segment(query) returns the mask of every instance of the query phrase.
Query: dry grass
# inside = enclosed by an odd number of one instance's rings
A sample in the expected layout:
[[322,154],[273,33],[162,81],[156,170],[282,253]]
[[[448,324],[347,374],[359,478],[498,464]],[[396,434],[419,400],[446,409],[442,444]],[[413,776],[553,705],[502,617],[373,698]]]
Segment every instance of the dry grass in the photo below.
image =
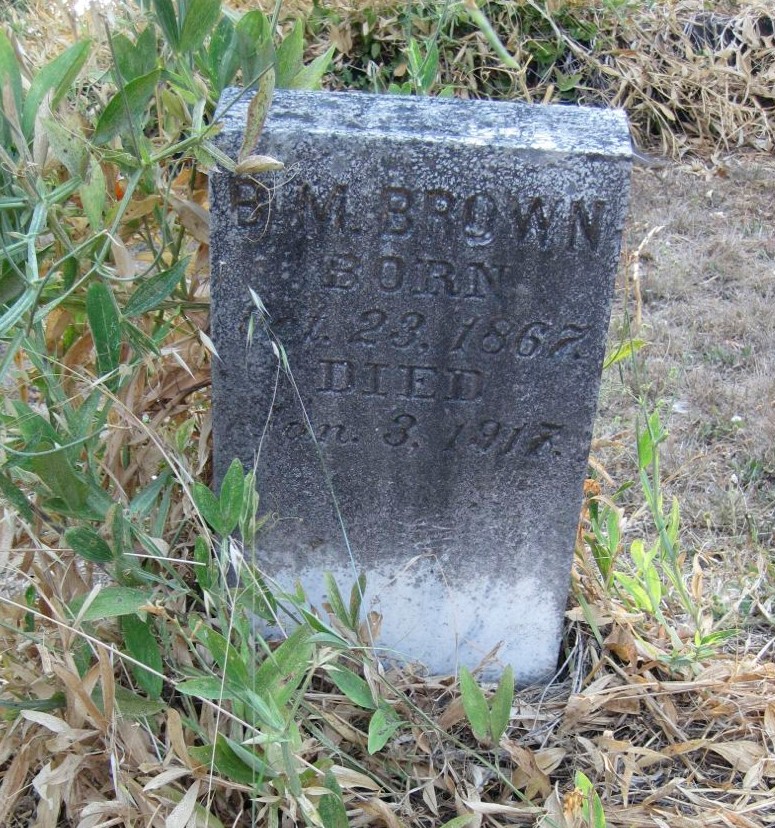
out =
[[[667,666],[670,650],[664,628],[601,586],[585,544],[579,545],[564,645],[565,669],[551,688],[518,691],[507,736],[493,755],[478,749],[467,726],[454,678],[425,679],[408,672],[378,679],[412,726],[374,758],[366,753],[365,716],[319,676],[307,696],[310,728],[300,757],[307,763],[334,754],[351,825],[434,826],[457,814],[472,814],[472,826],[529,825],[580,828],[584,823],[573,774],[580,769],[594,782],[610,826],[764,828],[775,823],[775,666],[773,662],[775,507],[775,324],[772,313],[775,170],[772,161],[736,156],[703,164],[637,172],[612,344],[637,313],[648,346],[634,365],[607,376],[595,455],[617,485],[634,476],[632,424],[638,397],[664,402],[671,436],[666,446],[666,494],[679,497],[684,517],[682,540],[693,593],[711,628],[740,627],[740,635],[717,652]],[[6,713],[0,731],[0,826],[7,828],[122,825],[167,828],[198,823],[190,792],[227,826],[262,824],[244,786],[212,776],[189,755],[194,723],[211,733],[215,726],[212,708],[183,709],[167,687],[165,708],[140,720],[121,710],[120,687],[131,682],[110,644],[117,639],[111,624],[97,624],[93,641],[67,627],[63,604],[92,588],[99,574],[78,565],[43,524],[31,533],[6,509],[0,522],[0,550],[23,588],[4,601],[0,638],[2,698],[51,699],[48,710]],[[670,153],[710,151],[720,145],[772,145],[772,119],[757,83],[771,84],[772,61],[762,44],[711,57],[688,52],[684,26],[699,4],[660,4],[664,16],[635,13],[615,33],[633,53],[589,56],[569,42],[574,57],[616,81],[608,91],[629,108],[638,138],[656,137]],[[193,423],[183,458],[192,474],[202,476],[208,459],[207,355],[191,331],[182,330],[174,354],[153,365],[124,391],[106,464],[127,493],[144,486],[161,462],[159,443],[174,448],[179,427]],[[485,40],[473,31],[460,40],[469,66],[448,69],[456,83],[474,93],[499,73]],[[38,3],[26,52],[34,65],[69,41],[67,27],[49,26],[51,8]],[[164,601],[177,667],[185,667],[190,639],[183,597]],[[338,3],[335,36],[356,49],[364,18],[361,3]],[[625,542],[645,531],[644,512],[634,495],[628,500]],[[387,2],[374,25],[375,37],[399,38]],[[190,550],[186,538],[176,538],[169,554],[184,571]],[[733,10],[740,21],[755,20],[768,9],[747,3]],[[81,679],[76,661],[80,647],[95,655],[95,666]],[[119,448],[128,440],[136,450],[132,468],[122,467]],[[669,617],[684,638],[689,632],[677,607]],[[674,119],[664,116],[665,99],[681,101]],[[18,393],[34,393],[20,365]],[[174,506],[179,523],[192,509],[183,499]],[[33,604],[26,607],[23,586],[36,586]],[[84,365],[73,364],[75,394]],[[631,255],[657,226],[638,258]],[[549,81],[534,94],[550,98]],[[579,3],[579,13],[592,15],[591,4]],[[101,689],[102,704],[95,704],[90,691]],[[203,283],[206,248],[199,248]],[[631,281],[637,260],[638,294]]]
[[[718,2],[710,5],[700,0],[676,0],[651,4],[629,2],[605,4],[595,0],[554,0],[545,4],[530,0],[518,4],[496,0],[483,6],[497,34],[520,68],[506,68],[483,33],[467,20],[462,3],[452,3],[441,29],[442,82],[454,86],[457,95],[504,97],[544,102],[577,101],[584,104],[617,106],[627,110],[636,143],[675,157],[745,147],[768,151],[775,146],[775,26],[771,4],[761,2]],[[324,5],[322,36],[334,42],[339,50],[337,76],[346,68],[351,79],[374,77],[377,64],[386,68],[382,83],[404,74],[401,50],[408,28],[419,38],[433,35],[443,2],[365,3],[338,0]],[[287,4],[288,14],[314,13],[314,3],[298,1]],[[381,44],[380,57],[373,59],[368,47],[375,42]],[[246,8],[256,3],[237,2]]]

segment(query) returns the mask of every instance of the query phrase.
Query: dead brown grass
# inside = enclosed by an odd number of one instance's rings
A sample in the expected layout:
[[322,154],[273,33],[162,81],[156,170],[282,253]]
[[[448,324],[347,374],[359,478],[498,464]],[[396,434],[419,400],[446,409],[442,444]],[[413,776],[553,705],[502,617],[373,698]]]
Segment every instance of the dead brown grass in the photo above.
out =
[[[611,343],[637,312],[647,348],[635,365],[606,377],[596,457],[617,485],[633,476],[633,419],[639,397],[663,402],[671,436],[666,446],[666,494],[679,496],[684,517],[682,539],[695,597],[703,608],[709,629],[736,626],[744,631],[717,653],[667,667],[669,650],[664,629],[601,588],[587,549],[580,545],[564,646],[566,669],[552,688],[518,691],[507,736],[491,759],[476,751],[453,678],[425,679],[408,672],[385,677],[407,696],[400,709],[414,726],[375,758],[365,752],[365,721],[357,709],[321,679],[307,697],[316,731],[307,734],[302,757],[307,763],[335,754],[351,825],[432,826],[458,814],[471,814],[473,826],[529,825],[582,828],[582,802],[573,784],[575,770],[586,772],[602,799],[609,826],[764,828],[775,823],[775,703],[773,551],[775,547],[775,347],[772,225],[775,218],[775,172],[771,160],[736,156],[699,164],[636,172],[627,251],[639,250],[638,295],[632,290],[633,259],[624,258],[630,293],[622,287]],[[48,709],[20,712],[6,708],[0,730],[0,826],[11,828],[200,825],[192,804],[198,800],[227,826],[259,825],[245,787],[210,775],[188,752],[193,732],[174,703],[142,720],[121,711],[120,687],[128,683],[125,667],[109,648],[116,632],[106,623],[91,642],[66,628],[62,603],[92,587],[96,573],[79,567],[45,527],[29,535],[6,509],[0,522],[0,547],[22,588],[4,601],[0,638],[2,697],[50,700]],[[696,3],[673,3],[648,27],[641,15],[621,25],[636,38],[629,54],[591,64],[619,72],[618,101],[629,105],[644,139],[656,124],[668,150],[678,153],[772,140],[771,115],[748,99],[719,96],[719,78],[730,77],[730,89],[745,90],[747,50],[732,56],[743,68],[693,53],[681,62],[684,40],[661,40]],[[172,445],[175,431],[187,419],[194,419],[192,470],[200,476],[207,461],[209,427],[203,374],[207,357],[195,339],[181,335],[180,352],[194,378],[171,356],[126,390],[126,419],[115,423],[114,451],[107,461],[129,492],[146,482],[159,464],[159,448],[147,435],[150,427]],[[59,51],[68,31],[50,26],[52,9],[40,2],[26,51],[32,64]],[[462,43],[478,68],[457,75],[462,85],[497,74],[486,42],[473,32]],[[682,118],[668,119],[653,101],[674,94],[691,102]],[[363,4],[336,4],[343,17],[337,32],[356,31]],[[645,527],[635,496],[628,501],[626,543]],[[184,665],[189,633],[182,622],[172,635],[178,666]],[[93,650],[98,661],[82,678],[73,659],[80,646]],[[119,466],[118,447],[131,440],[140,459],[130,470]],[[651,86],[641,86],[640,49],[656,60]],[[205,706],[195,724],[212,733],[214,714]],[[731,9],[749,20],[765,7],[747,3]],[[163,610],[184,622],[186,607],[170,599]],[[34,581],[38,596],[26,607],[23,586]],[[383,24],[397,37],[387,3]],[[188,552],[183,540],[170,554],[184,559]],[[31,390],[22,369],[19,393]],[[670,617],[685,637],[680,612]],[[94,703],[93,688],[100,688],[102,704]]]

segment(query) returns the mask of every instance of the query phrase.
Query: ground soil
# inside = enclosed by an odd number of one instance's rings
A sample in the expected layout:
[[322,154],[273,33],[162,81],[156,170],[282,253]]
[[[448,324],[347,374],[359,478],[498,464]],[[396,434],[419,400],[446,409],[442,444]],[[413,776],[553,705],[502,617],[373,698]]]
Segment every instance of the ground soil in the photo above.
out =
[[[670,434],[664,446],[665,494],[680,499],[684,550],[703,553],[718,564],[718,589],[725,589],[736,566],[752,567],[755,555],[775,547],[775,160],[767,156],[737,154],[714,163],[660,164],[634,169],[630,212],[611,330],[611,347],[629,335],[646,341],[636,360],[608,369],[603,380],[595,455],[618,486],[636,475],[634,423],[640,408],[659,409]],[[633,488],[632,504],[643,503]]]

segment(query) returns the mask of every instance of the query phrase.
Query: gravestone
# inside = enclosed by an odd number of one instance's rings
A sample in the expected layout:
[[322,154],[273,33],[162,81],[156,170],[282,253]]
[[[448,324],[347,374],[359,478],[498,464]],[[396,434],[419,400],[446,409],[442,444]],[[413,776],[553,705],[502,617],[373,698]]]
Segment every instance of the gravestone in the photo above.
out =
[[[284,161],[284,171],[250,177],[218,171],[211,177],[212,335],[219,356],[213,360],[213,424],[216,478],[235,456],[257,468],[262,511],[273,516],[258,543],[256,559],[266,573],[288,590],[299,580],[315,607],[325,601],[323,572],[333,573],[345,597],[360,570],[368,576],[364,609],[381,612],[380,653],[422,662],[434,673],[475,666],[502,642],[489,673],[511,662],[521,683],[548,679],[556,667],[629,184],[631,153],[625,117],[620,111],[340,93],[277,91],[257,151]],[[221,149],[236,158],[243,136],[247,105],[229,89],[222,100]]]

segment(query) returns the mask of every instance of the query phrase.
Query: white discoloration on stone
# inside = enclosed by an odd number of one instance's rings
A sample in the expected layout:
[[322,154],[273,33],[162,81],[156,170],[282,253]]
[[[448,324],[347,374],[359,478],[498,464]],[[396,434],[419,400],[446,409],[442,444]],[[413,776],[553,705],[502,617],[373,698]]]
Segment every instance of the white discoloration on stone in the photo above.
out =
[[[551,589],[532,575],[507,581],[500,573],[482,573],[482,577],[462,583],[435,560],[422,557],[412,559],[399,568],[376,566],[369,570],[363,605],[363,611],[377,611],[382,617],[381,634],[374,644],[381,660],[402,663],[413,662],[421,664],[433,674],[454,673],[461,664],[473,667],[485,661],[482,677],[488,680],[497,676],[506,664],[515,665],[517,682],[525,683],[538,677],[550,677],[555,668],[558,642],[562,633],[563,613],[557,606]],[[322,607],[327,600],[319,570],[309,568],[300,572],[282,575],[275,579],[290,592],[296,579],[304,586],[310,604],[317,609],[323,620],[328,618]],[[341,566],[332,572],[343,596],[348,597],[354,581],[352,567]],[[500,644],[494,658],[486,658]]]

